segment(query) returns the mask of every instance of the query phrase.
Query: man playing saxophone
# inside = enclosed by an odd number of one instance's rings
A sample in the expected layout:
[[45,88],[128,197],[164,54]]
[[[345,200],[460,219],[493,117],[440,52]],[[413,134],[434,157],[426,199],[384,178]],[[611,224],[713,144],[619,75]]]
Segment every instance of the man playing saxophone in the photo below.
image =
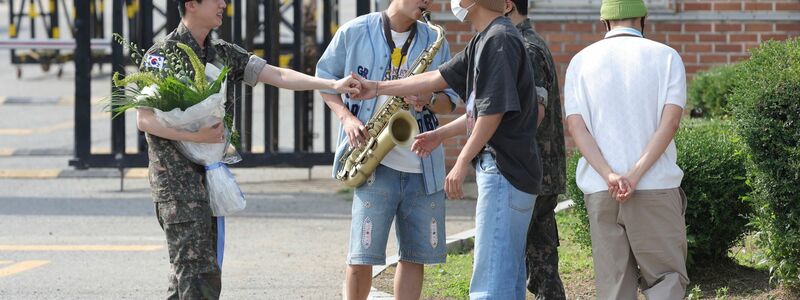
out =
[[[438,146],[429,157],[420,158],[407,148],[397,146],[387,154],[364,184],[355,188],[352,207],[351,234],[347,261],[345,294],[347,299],[367,299],[371,284],[373,265],[385,264],[387,242],[391,223],[395,220],[400,259],[394,281],[394,291],[397,299],[420,299],[424,265],[443,263],[446,257],[445,232],[445,196],[443,192],[445,170],[443,148]],[[383,81],[406,77],[414,60],[429,50],[437,39],[437,33],[423,22],[417,21],[430,4],[430,0],[393,0],[385,11],[361,16],[343,25],[337,32],[318,62],[316,76],[328,79],[340,79],[355,73],[372,80]],[[325,102],[340,119],[339,143],[333,165],[334,178],[341,167],[341,159],[349,149],[363,145],[369,137],[368,122],[390,97],[384,96],[358,101],[325,89],[321,93]],[[405,97],[420,133],[433,130],[438,126],[437,113],[447,113],[453,110],[458,97],[452,90],[446,90],[438,93]],[[445,40],[427,68],[431,71],[450,59],[450,50]]]

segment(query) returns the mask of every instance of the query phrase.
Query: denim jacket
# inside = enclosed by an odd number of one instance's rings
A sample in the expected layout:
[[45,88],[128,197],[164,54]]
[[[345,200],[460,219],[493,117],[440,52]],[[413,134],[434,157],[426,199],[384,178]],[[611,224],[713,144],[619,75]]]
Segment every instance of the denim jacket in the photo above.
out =
[[[383,25],[380,12],[361,16],[345,24],[337,31],[332,40],[318,62],[316,70],[316,76],[321,78],[338,80],[353,72],[371,80],[382,80],[387,68],[391,53],[383,31]],[[422,158],[423,176],[427,193],[432,194],[443,189],[445,173],[443,146],[439,146],[429,156]],[[417,31],[414,41],[408,55],[409,62],[415,60],[436,38],[436,32],[430,28],[424,23],[416,21]],[[361,101],[348,99],[347,95],[342,95],[344,103],[359,120],[366,124],[372,116],[374,111],[378,110],[376,98]],[[412,108],[411,112],[418,121],[419,131],[423,132],[433,130],[439,125],[436,116],[431,113],[416,112]],[[340,125],[338,143],[333,164],[333,177],[340,166],[340,159],[348,147],[347,136]],[[450,50],[446,40],[427,70],[435,70],[440,65],[450,59]],[[459,101],[456,93],[448,89],[444,91],[453,103]],[[337,94],[334,90],[321,90],[322,93]]]

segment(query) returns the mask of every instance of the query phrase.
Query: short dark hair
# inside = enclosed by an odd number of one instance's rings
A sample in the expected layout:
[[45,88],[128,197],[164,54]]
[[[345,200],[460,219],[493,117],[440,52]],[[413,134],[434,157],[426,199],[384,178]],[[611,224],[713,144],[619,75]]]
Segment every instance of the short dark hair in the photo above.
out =
[[185,4],[186,2],[195,1],[199,3],[202,3],[202,0],[175,0],[181,18],[182,17],[185,15]]
[[517,8],[519,14],[524,15],[528,15],[528,8],[529,10],[528,0],[512,0],[512,1],[516,7],[516,10]]

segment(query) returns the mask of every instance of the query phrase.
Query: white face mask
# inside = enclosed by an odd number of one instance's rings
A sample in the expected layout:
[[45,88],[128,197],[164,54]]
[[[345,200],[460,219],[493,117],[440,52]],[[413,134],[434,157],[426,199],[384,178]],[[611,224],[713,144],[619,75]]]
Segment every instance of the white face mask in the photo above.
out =
[[460,22],[464,22],[466,17],[468,13],[468,9],[472,7],[477,3],[473,2],[469,7],[465,8],[460,7],[460,0],[451,0],[451,11]]

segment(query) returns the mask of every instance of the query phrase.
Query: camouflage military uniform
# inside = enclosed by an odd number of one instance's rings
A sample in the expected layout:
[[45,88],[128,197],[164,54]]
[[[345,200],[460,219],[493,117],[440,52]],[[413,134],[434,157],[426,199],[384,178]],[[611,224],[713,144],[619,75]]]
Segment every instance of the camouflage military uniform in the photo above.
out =
[[[170,260],[172,266],[168,299],[218,299],[221,288],[221,273],[217,261],[217,221],[212,215],[209,203],[209,197],[205,184],[205,168],[190,161],[179,152],[173,141],[149,134],[147,134],[149,165],[149,178],[158,221],[165,232]],[[220,66],[227,66],[232,70],[229,74],[229,82],[243,82],[246,71],[258,67],[258,59],[251,59],[249,54],[238,46],[221,41],[207,38],[205,44],[212,46],[205,49],[201,48],[186,27],[181,23],[178,28],[167,36],[165,40],[153,46],[144,59],[158,58],[166,47],[170,47],[176,42],[187,44],[197,53],[202,62],[208,62]],[[233,103],[232,93],[228,93],[228,103]],[[149,69],[147,62],[143,62],[142,69]]]
[[545,97],[546,110],[544,118],[538,129],[537,138],[543,169],[542,192],[538,195],[528,233],[526,255],[527,268],[529,273],[528,290],[536,295],[536,299],[565,299],[563,285],[558,273],[558,255],[557,248],[559,244],[558,233],[554,214],[554,210],[557,204],[557,196],[565,192],[565,148],[562,119],[562,112],[557,75],[557,71],[548,47],[542,39],[532,28],[530,20],[526,20],[516,26],[527,42],[526,47],[534,65],[534,73],[538,96]]

